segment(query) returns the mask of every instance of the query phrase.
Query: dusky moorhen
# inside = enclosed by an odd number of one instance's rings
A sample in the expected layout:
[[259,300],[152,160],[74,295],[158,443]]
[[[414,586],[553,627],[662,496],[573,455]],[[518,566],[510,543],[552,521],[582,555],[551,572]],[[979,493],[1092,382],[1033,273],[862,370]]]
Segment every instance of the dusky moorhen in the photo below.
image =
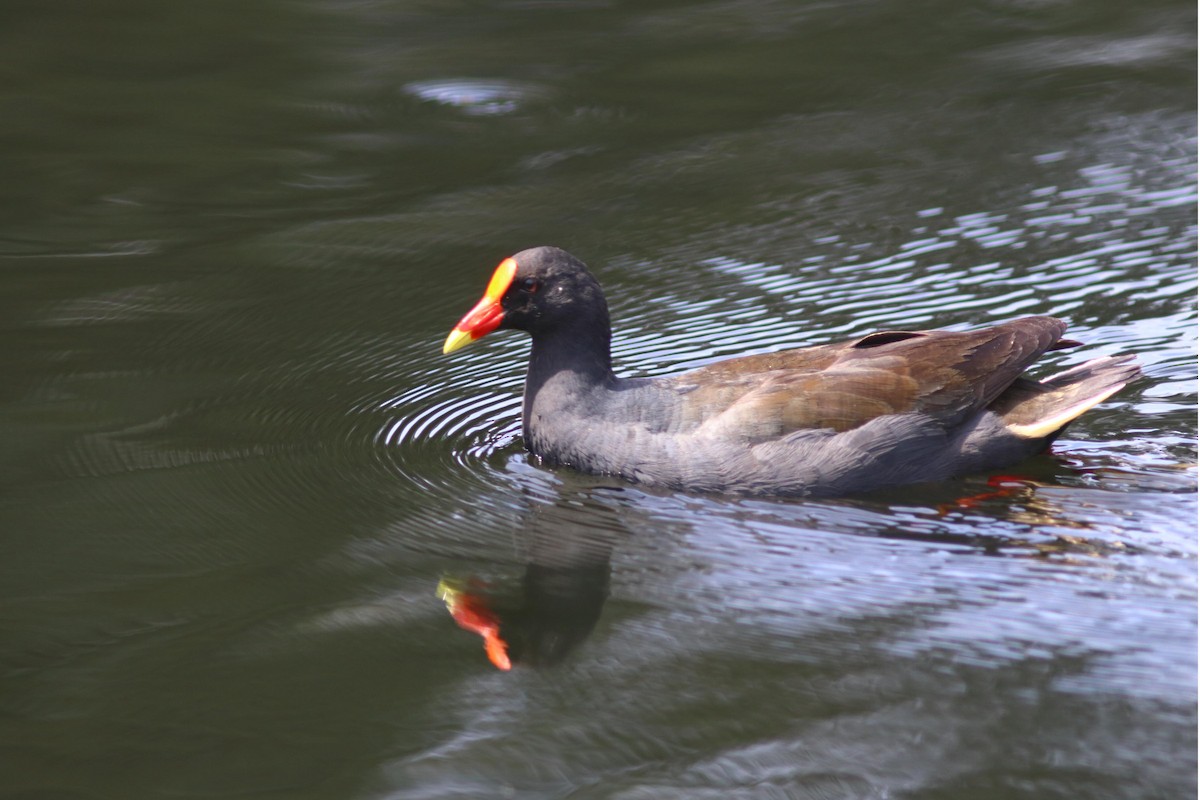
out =
[[882,331],[845,342],[728,359],[670,377],[616,378],[611,364],[609,312],[601,287],[583,263],[562,249],[545,246],[525,250],[499,263],[482,298],[449,334],[442,352],[450,353],[498,328],[524,330],[533,338],[522,409],[525,447],[544,462],[644,483],[689,490],[778,495],[833,495],[946,478],[1008,466],[1046,449],[1070,421],[1122,388],[1140,373],[1131,356],[1095,358],[1039,382],[1021,375],[1043,352],[1081,344],[1061,338],[1067,325],[1053,317],[1033,316],[974,331]]

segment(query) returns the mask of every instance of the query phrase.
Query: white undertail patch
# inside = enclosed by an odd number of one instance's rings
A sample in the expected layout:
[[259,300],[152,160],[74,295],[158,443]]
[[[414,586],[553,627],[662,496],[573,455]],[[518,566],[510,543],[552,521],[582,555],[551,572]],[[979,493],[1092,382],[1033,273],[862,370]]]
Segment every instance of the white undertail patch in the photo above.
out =
[[1032,423],[1021,425],[1015,424],[1006,426],[1007,430],[1020,437],[1032,439],[1043,438],[1055,432],[1092,407],[1102,402],[1125,386],[1125,381],[1106,388],[1101,392],[1072,405],[1052,416]]

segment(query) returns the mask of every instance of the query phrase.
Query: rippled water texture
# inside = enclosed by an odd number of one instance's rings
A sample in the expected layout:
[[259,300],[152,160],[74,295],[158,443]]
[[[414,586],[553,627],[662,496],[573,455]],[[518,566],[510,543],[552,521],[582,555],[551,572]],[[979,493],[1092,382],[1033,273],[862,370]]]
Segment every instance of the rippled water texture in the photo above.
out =
[[[0,798],[564,798],[1176,798],[1196,795],[1196,148],[1194,3],[821,3],[509,3],[107,4],[60,11],[24,2],[0,12],[8,81],[0,90],[0,350],[6,378],[0,385]],[[1085,347],[1049,354],[1045,373],[1102,354],[1136,353],[1146,377],[1077,421],[1050,454],[1000,474],[816,503],[662,492],[539,465],[522,450],[519,414],[527,342],[507,332],[443,358],[440,344],[505,255],[552,242],[590,263],[609,295],[620,372],[670,374],[728,356],[846,339],[880,329],[980,326],[1027,314],[1060,315]]]

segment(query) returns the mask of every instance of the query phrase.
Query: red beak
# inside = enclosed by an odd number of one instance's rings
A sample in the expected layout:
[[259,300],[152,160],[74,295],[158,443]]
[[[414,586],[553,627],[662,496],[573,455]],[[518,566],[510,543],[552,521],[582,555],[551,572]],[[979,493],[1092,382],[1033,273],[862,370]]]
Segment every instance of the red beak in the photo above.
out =
[[500,301],[511,285],[517,268],[516,262],[511,258],[506,258],[495,270],[483,297],[459,322],[447,337],[443,349],[444,354],[450,353],[478,339],[495,330],[503,320],[504,314]]

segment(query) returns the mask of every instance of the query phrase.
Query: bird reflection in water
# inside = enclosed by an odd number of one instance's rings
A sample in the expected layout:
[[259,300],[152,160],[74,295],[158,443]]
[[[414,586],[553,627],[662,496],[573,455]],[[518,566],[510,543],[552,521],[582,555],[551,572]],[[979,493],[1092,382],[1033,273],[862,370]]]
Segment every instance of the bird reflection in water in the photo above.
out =
[[522,538],[527,551],[525,570],[518,586],[507,588],[490,585],[474,577],[445,576],[439,582],[437,592],[458,626],[482,636],[488,660],[498,669],[508,670],[518,663],[533,666],[549,666],[559,662],[588,637],[595,626],[608,595],[612,546],[623,530],[614,508],[587,495],[560,496],[554,505],[534,507]]
[[508,654],[508,642],[500,635],[500,618],[491,608],[483,584],[475,580],[469,581],[470,587],[453,578],[443,577],[437,588],[437,596],[444,601],[450,614],[460,627],[483,637],[485,651],[490,662],[500,670],[511,670],[512,662]]
[[[587,486],[588,476],[571,476],[588,488],[563,489],[552,504],[533,504],[520,533],[520,543],[526,554],[524,572],[519,581],[486,582],[474,576],[446,576],[436,589],[457,625],[482,637],[487,657],[496,668],[507,671],[517,664],[544,667],[560,662],[593,632],[609,593],[613,546],[644,523],[629,524],[629,516],[639,517],[637,500],[613,501],[620,489]],[[929,486],[919,505],[927,510],[903,521],[882,512],[869,535],[952,546],[992,555],[1021,558],[1053,558],[1057,563],[1086,565],[1095,559],[1137,552],[1136,546],[1110,537],[1087,535],[1093,524],[1078,512],[1060,507],[1052,490],[1066,477],[1076,477],[1086,471],[1045,456],[1022,463],[1022,475],[1003,474],[946,485]],[[768,519],[772,522],[822,528],[835,537],[846,506],[882,510],[893,504],[912,509],[912,489],[876,493],[872,499],[809,503],[797,501],[720,506],[720,514],[729,524],[753,527]],[[982,513],[993,523],[963,526],[963,516]]]

